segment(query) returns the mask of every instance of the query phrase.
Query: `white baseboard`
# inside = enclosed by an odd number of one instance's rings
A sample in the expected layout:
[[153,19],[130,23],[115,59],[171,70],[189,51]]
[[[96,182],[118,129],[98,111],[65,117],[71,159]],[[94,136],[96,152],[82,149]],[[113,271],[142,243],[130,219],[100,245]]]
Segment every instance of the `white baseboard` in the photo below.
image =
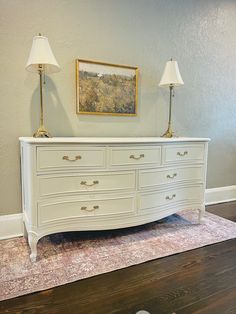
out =
[[22,213],[18,214],[4,215],[0,216],[0,240],[5,239],[13,238],[14,237],[18,237],[23,235],[23,224]]
[[[12,238],[22,236],[23,234],[23,223],[22,214],[13,214],[11,215],[6,215],[0,216],[0,240]],[[206,198],[206,205],[210,205],[220,203],[232,201],[236,201],[236,185],[232,186],[229,186],[216,188],[206,189],[205,200]]]
[[227,202],[234,201],[236,200],[236,185],[232,185],[234,186],[228,186],[216,188],[206,189],[205,199],[206,205],[210,205],[215,204]]

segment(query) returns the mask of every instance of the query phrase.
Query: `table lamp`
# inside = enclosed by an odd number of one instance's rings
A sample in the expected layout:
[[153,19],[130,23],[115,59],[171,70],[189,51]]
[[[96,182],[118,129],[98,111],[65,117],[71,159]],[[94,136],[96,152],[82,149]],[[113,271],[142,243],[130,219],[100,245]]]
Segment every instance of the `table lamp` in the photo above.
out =
[[167,138],[173,137],[173,133],[171,125],[171,121],[172,101],[174,87],[183,85],[184,83],[180,74],[178,65],[177,61],[175,61],[171,59],[166,63],[165,67],[159,86],[164,87],[169,87],[170,91],[169,111],[169,116],[168,127],[166,131],[162,136],[163,137],[169,137]]
[[40,34],[34,37],[29,57],[26,66],[26,70],[31,72],[35,72],[39,74],[40,82],[40,125],[38,129],[33,136],[36,137],[45,137],[47,138],[51,136],[44,126],[43,101],[43,75],[58,72],[61,70],[53,54],[48,41],[48,38],[43,36]]

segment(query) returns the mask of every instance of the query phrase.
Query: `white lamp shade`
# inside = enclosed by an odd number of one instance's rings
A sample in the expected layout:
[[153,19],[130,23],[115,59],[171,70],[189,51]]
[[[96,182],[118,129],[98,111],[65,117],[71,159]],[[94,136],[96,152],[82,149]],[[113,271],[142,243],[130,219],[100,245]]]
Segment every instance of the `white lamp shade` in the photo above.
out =
[[180,74],[178,65],[177,61],[176,61],[171,60],[166,63],[165,67],[159,86],[171,86],[169,85],[175,86],[179,86],[184,84],[184,83]]
[[29,57],[26,66],[26,70],[30,71],[31,72],[38,72],[39,67],[37,67],[41,64],[45,73],[52,73],[59,72],[60,68],[53,54],[48,41],[48,38],[43,36],[34,36],[33,41]]

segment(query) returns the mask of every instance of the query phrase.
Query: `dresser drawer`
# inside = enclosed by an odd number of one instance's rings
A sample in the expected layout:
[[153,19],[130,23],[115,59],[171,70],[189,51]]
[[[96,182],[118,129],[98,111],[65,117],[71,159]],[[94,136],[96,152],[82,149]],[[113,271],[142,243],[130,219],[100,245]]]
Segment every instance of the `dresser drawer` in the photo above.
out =
[[175,162],[203,162],[204,160],[204,145],[202,144],[197,144],[195,145],[172,145],[164,146],[163,149],[163,164],[167,164]]
[[105,148],[103,147],[81,147],[77,148],[73,147],[37,147],[37,171],[44,170],[56,170],[57,168],[61,170],[70,168],[74,169],[89,168],[104,168],[106,159]]
[[203,202],[204,194],[204,190],[202,185],[198,185],[200,186],[192,186],[169,189],[165,191],[159,192],[153,191],[155,192],[149,192],[140,194],[140,196],[139,209],[142,210],[153,209],[160,206],[166,206],[173,205],[176,203],[183,202],[188,203],[195,202],[199,203]]
[[47,196],[51,196],[57,194],[61,194],[81,192],[93,192],[127,190],[135,190],[135,171],[128,171],[126,172],[116,172],[97,173],[89,174],[76,174],[54,175],[47,175],[39,176],[39,195],[42,197]]
[[140,189],[155,187],[166,184],[179,183],[177,182],[196,181],[202,182],[204,181],[204,177],[203,176],[204,170],[202,166],[194,166],[190,167],[171,167],[164,169],[141,170],[139,172],[139,178],[138,182],[139,188]]
[[161,163],[161,147],[157,146],[149,146],[147,147],[144,146],[140,147],[116,147],[110,148],[110,166],[115,166],[113,167],[121,166],[125,166],[132,165],[134,168],[136,165],[141,166],[147,166],[151,164],[160,165]]
[[50,223],[57,222],[62,222],[68,219],[73,219],[85,217],[109,217],[114,215],[125,214],[129,214],[135,212],[135,199],[133,195],[121,196],[105,196],[103,195],[95,197],[88,195],[83,198],[75,199],[55,199],[51,201],[46,201],[38,203],[38,224],[39,226]]

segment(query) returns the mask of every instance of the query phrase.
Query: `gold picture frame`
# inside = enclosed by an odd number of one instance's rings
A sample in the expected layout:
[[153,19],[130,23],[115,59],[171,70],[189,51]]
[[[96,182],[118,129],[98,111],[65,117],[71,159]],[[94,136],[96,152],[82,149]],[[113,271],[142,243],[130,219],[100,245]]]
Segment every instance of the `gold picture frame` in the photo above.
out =
[[128,66],[81,59],[76,59],[76,113],[79,114],[102,115],[125,116],[137,116],[138,87],[138,67]]

